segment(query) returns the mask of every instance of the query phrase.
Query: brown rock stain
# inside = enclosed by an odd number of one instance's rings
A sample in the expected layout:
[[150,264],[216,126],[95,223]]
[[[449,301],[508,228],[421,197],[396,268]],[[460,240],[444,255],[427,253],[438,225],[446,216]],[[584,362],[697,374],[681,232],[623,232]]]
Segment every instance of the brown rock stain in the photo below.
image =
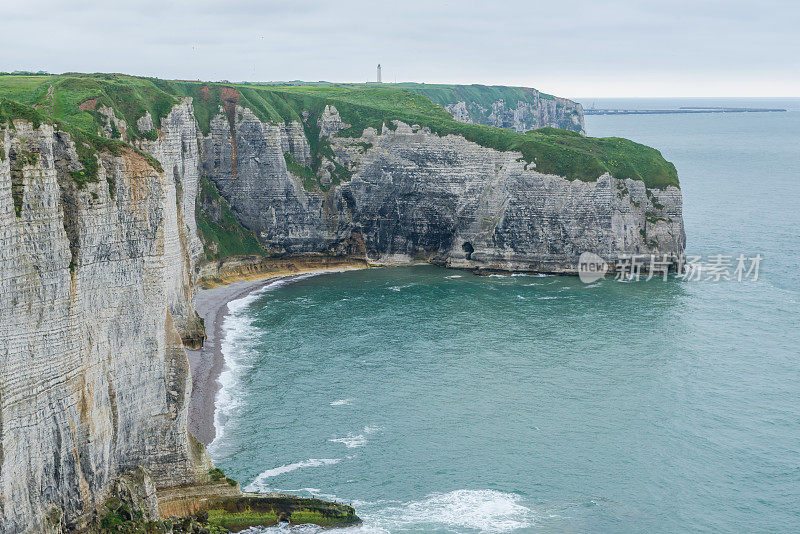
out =
[[232,180],[237,180],[237,153],[236,130],[235,119],[236,121],[236,107],[239,100],[239,93],[237,89],[229,87],[222,87],[220,95],[223,102],[229,125],[232,150]]
[[95,98],[86,100],[82,102],[78,106],[80,110],[85,111],[95,110],[99,100],[99,96]]

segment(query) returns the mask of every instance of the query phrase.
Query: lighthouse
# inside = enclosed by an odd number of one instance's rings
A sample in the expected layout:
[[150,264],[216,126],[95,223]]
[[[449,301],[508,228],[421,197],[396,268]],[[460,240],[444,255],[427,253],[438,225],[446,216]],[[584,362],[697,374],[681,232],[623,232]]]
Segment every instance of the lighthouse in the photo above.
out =
[[377,83],[381,83],[381,66],[379,63],[377,66]]

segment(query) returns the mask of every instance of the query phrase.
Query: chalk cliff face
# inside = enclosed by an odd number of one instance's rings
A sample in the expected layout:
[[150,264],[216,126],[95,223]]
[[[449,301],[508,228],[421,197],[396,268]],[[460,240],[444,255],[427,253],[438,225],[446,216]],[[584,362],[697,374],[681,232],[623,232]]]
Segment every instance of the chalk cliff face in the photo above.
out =
[[585,126],[582,106],[575,102],[562,98],[556,97],[548,99],[537,97],[534,102],[496,100],[486,107],[477,102],[460,100],[454,103],[444,104],[445,109],[459,122],[482,124],[498,127],[509,128],[521,133],[540,128],[551,127],[575,131],[585,134]]
[[[233,132],[225,114],[217,115],[211,122],[211,133],[203,141],[203,173],[214,181],[224,197],[229,201],[238,219],[245,227],[255,231],[271,252],[282,253],[320,252],[326,250],[331,239],[327,228],[320,220],[324,198],[320,195],[311,195],[306,192],[301,181],[288,173],[284,154],[289,152],[302,164],[310,160],[310,149],[301,125],[294,123],[287,126],[262,123],[249,109],[238,107]],[[232,156],[236,146],[236,158]]]
[[404,89],[424,96],[443,107],[458,121],[512,129],[521,132],[547,127],[565,129],[585,134],[583,108],[579,103],[563,98],[543,93],[533,88],[523,87],[473,85],[449,85],[404,83],[399,85]]
[[102,154],[97,182],[78,187],[69,172],[80,168],[72,138],[44,123],[37,130],[25,121],[15,121],[15,128],[0,128],[0,301],[0,458],[0,532],[46,531],[61,513],[66,527],[80,526],[104,497],[116,475],[140,465],[148,470],[157,488],[194,482],[201,467],[202,453],[187,436],[186,425],[189,368],[181,337],[197,339],[197,318],[189,304],[192,266],[199,250],[193,219],[197,169],[197,146],[190,106],[177,107],[166,122],[163,138],[150,147],[170,171],[158,173],[142,156],[127,148],[118,156]]
[[[197,128],[191,101],[187,99],[175,106],[166,118],[162,120],[160,134],[156,141],[141,140],[140,148],[157,159],[161,164],[167,179],[171,179],[169,193],[174,201],[164,213],[165,239],[169,241],[165,249],[168,255],[165,259],[167,280],[169,311],[188,348],[198,348],[202,343],[203,333],[200,319],[190,305],[195,278],[195,267],[202,254],[202,245],[198,236],[195,214],[195,203],[198,192],[200,157]],[[142,118],[147,121],[150,115],[146,115]]]
[[[290,128],[295,133],[289,137],[285,128],[264,124],[246,109],[238,109],[233,129],[221,114],[214,119],[203,155],[203,172],[215,182],[243,225],[253,230],[266,249],[276,253],[330,252],[336,254],[364,254],[373,262],[402,263],[418,259],[456,267],[505,270],[575,272],[578,255],[589,250],[610,260],[624,253],[680,253],[685,246],[680,189],[671,186],[664,189],[647,189],[642,181],[619,180],[606,173],[595,182],[574,181],[537,172],[534,164],[526,164],[519,152],[502,152],[478,145],[459,136],[439,136],[426,129],[399,123],[380,132],[368,127],[360,138],[337,137],[334,133],[346,127],[333,106],[328,106],[318,121],[319,135],[329,141],[336,162],[353,172],[350,182],[307,191],[301,178],[288,171],[283,152],[291,152],[298,160],[308,152],[299,125]],[[231,139],[235,139],[237,158],[234,172]]]
[[[78,185],[71,173],[82,168],[72,136],[45,123],[38,127],[21,120],[0,129],[0,365],[0,532],[47,531],[57,510],[67,528],[82,526],[121,474],[142,465],[159,491],[193,483],[207,473],[208,459],[187,432],[188,366],[184,348],[202,344],[202,324],[190,304],[203,251],[195,216],[206,204],[197,204],[200,177],[210,179],[238,221],[268,253],[359,257],[378,263],[405,263],[419,259],[456,267],[504,270],[574,272],[579,254],[588,250],[610,259],[623,252],[679,253],[685,248],[679,188],[647,189],[644,182],[605,175],[590,183],[539,172],[517,152],[493,150],[456,135],[441,136],[414,125],[388,120],[380,131],[367,127],[358,139],[336,135],[349,126],[332,104],[319,113],[302,112],[303,122],[266,123],[243,106],[220,107],[205,136],[199,132],[191,99],[182,99],[156,127],[149,113],[132,122],[142,134],[136,146],[156,158],[163,170],[130,147],[99,155],[98,181]],[[129,125],[115,117],[107,111],[105,136],[123,135]],[[222,210],[203,214],[213,220]]]

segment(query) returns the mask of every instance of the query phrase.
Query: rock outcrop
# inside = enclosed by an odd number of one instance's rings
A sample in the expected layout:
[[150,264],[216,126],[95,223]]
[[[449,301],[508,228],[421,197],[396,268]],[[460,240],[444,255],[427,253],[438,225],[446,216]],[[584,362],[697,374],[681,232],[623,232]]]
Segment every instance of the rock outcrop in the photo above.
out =
[[[210,119],[206,135],[200,131],[192,99],[180,97],[167,115],[117,118],[112,110],[99,111],[99,133],[113,139],[139,132],[135,147],[104,140],[106,149],[86,160],[88,145],[50,124],[19,120],[0,126],[0,367],[0,533],[43,532],[87,526],[111,491],[120,492],[120,480],[141,468],[149,481],[139,497],[153,512],[153,488],[162,495],[165,508],[191,510],[213,466],[199,443],[187,433],[187,401],[191,387],[185,348],[203,344],[203,325],[190,303],[200,277],[256,272],[270,262],[258,255],[227,262],[217,253],[214,270],[200,264],[209,256],[213,227],[252,242],[251,248],[270,256],[324,257],[326,262],[406,263],[420,260],[448,266],[485,270],[575,272],[578,255],[588,250],[609,259],[624,253],[679,254],[685,246],[679,188],[648,188],[642,180],[618,179],[607,173],[590,182],[542,173],[519,152],[494,150],[458,135],[439,135],[426,128],[386,119],[380,131],[368,126],[354,138],[340,135],[350,126],[333,104],[297,112],[301,119],[270,123],[229,98]],[[220,201],[197,202],[206,184]],[[89,163],[96,163],[96,177],[88,172]]]
[[190,304],[195,282],[195,267],[202,255],[202,245],[198,236],[195,205],[198,194],[200,163],[198,132],[190,99],[186,99],[176,106],[161,122],[161,132],[156,141],[140,140],[140,148],[154,157],[159,161],[168,180],[172,180],[167,191],[169,208],[164,211],[164,222],[165,254],[166,285],[168,292],[169,311],[187,347],[196,348],[202,344],[203,330],[201,321]]
[[[527,164],[519,152],[503,152],[481,146],[456,135],[439,136],[424,128],[398,123],[379,132],[368,127],[360,138],[339,137],[334,134],[346,127],[332,105],[327,107],[318,121],[321,136],[329,142],[335,162],[353,173],[349,182],[327,187],[306,188],[304,180],[289,170],[282,152],[288,146],[281,128],[260,122],[248,109],[237,109],[234,132],[239,158],[235,177],[231,160],[231,129],[222,113],[214,119],[203,156],[203,172],[214,181],[242,224],[253,231],[267,251],[283,254],[318,252],[353,255],[362,250],[368,260],[377,263],[399,263],[421,260],[454,267],[518,271],[575,272],[578,255],[587,250],[609,259],[628,253],[680,254],[685,246],[680,189],[671,185],[664,189],[647,188],[642,180],[619,180],[606,173],[591,183],[538,172],[533,164]],[[296,138],[292,146],[306,148],[300,139]]]
[[475,102],[467,102],[463,100],[444,106],[458,122],[482,124],[498,127],[509,128],[521,133],[540,128],[551,127],[570,130],[585,134],[585,126],[582,106],[575,102],[557,97],[550,99],[539,98],[533,103],[524,101],[508,102],[502,99],[492,102],[488,109]]
[[404,89],[424,96],[443,107],[459,122],[479,124],[512,129],[520,133],[547,127],[565,129],[585,134],[583,107],[578,103],[568,99],[546,94],[532,88],[522,87],[472,85],[449,85],[404,83],[399,85]]

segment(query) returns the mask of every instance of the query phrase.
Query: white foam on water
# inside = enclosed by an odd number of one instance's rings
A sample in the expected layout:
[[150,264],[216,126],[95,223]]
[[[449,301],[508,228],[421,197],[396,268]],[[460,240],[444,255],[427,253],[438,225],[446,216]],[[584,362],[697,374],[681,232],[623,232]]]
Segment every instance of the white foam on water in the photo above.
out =
[[553,296],[542,296],[537,298],[540,300],[548,300],[557,299],[561,297]]
[[353,399],[339,399],[341,400],[337,400],[330,403],[330,406],[336,406],[351,405]]
[[492,490],[469,490],[463,489],[445,493],[431,494],[422,500],[384,508],[374,519],[377,526],[385,528],[390,531],[413,527],[420,528],[424,525],[430,525],[431,530],[458,530],[463,529],[474,530],[486,533],[503,533],[532,526],[534,521],[534,511],[521,504],[521,496]]
[[214,418],[215,438],[207,448],[212,455],[224,435],[225,423],[241,404],[239,381],[255,357],[253,346],[258,337],[258,330],[253,326],[253,318],[247,314],[249,306],[258,299],[261,294],[300,280],[314,276],[337,271],[306,273],[291,277],[278,279],[252,291],[240,298],[232,300],[227,303],[228,312],[222,320],[220,346],[224,361],[223,369],[218,378],[220,386],[216,396]]
[[409,284],[394,286],[389,287],[388,289],[397,292],[399,292],[404,289],[418,285],[415,283],[411,283]]
[[341,461],[341,458],[332,458],[314,459],[310,459],[269,469],[266,470],[257,476],[250,484],[245,487],[245,491],[262,491],[267,490],[266,479],[278,476],[299,469],[314,467],[318,467],[336,464]]
[[444,278],[450,279],[454,279],[464,277],[461,275],[449,275],[451,276],[447,276]]
[[[521,503],[522,498],[518,495],[491,490],[464,490],[445,493],[434,493],[419,501],[401,502],[372,502],[350,501],[364,522],[361,526],[336,529],[339,534],[385,534],[404,531],[423,532],[476,532],[491,534],[511,532],[533,526],[535,521],[535,512]],[[323,532],[322,528],[309,525],[288,526],[280,525],[244,532],[271,534],[283,533],[306,534],[317,534]],[[311,492],[315,497],[340,502],[349,502],[331,494]]]
[[526,277],[547,277],[552,275],[537,273],[495,273],[487,276],[490,278],[503,278]]
[[526,300],[526,297],[523,296],[518,294],[517,297],[517,298],[522,300]]
[[305,492],[314,495],[320,495],[322,490],[318,488],[307,488],[291,489],[287,489],[271,488],[275,491],[281,493],[301,493]]
[[345,437],[329,439],[328,442],[339,443],[344,444],[348,448],[352,448],[361,447],[366,445],[367,441],[365,436],[361,434],[355,435],[350,433]]
[[223,369],[218,378],[220,386],[216,396],[214,417],[215,439],[209,446],[209,451],[213,451],[224,435],[225,423],[242,403],[238,394],[238,384],[247,367],[253,358],[252,344],[258,333],[257,329],[252,326],[253,319],[242,313],[248,304],[254,301],[258,297],[251,294],[228,304],[231,311],[225,318],[222,325],[222,339],[220,345],[224,360]]
[[366,436],[382,430],[380,427],[375,427],[365,426],[360,434],[349,433],[344,437],[329,439],[329,442],[344,444],[347,448],[353,448],[365,446],[367,442]]

